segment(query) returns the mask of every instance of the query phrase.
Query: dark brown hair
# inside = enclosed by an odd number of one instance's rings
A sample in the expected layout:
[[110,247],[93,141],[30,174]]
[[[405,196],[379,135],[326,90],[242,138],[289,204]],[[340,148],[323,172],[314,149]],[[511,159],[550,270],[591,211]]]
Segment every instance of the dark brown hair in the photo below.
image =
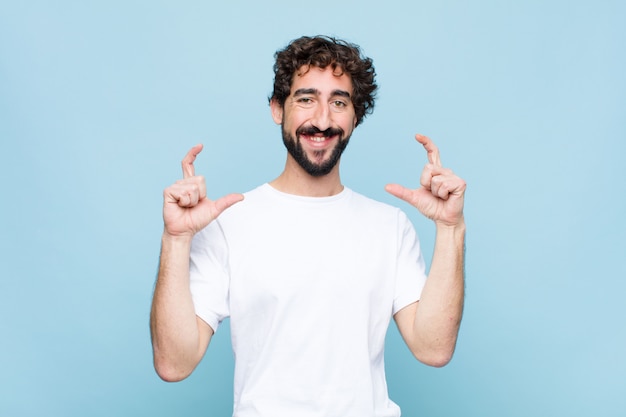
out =
[[305,36],[294,40],[285,48],[274,53],[276,60],[274,66],[274,90],[269,100],[276,100],[282,107],[289,95],[293,79],[299,69],[304,66],[315,66],[323,69],[329,66],[339,74],[345,73],[351,77],[353,88],[352,100],[357,121],[356,125],[360,124],[365,116],[372,113],[374,106],[375,94],[377,87],[375,80],[375,72],[372,59],[362,56],[359,46],[332,37],[322,36],[309,37]]

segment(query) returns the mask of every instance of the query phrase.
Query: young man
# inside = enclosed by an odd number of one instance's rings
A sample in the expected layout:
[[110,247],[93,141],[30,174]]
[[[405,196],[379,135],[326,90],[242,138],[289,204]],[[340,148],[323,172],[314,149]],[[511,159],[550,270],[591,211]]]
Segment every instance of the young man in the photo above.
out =
[[428,280],[416,233],[403,211],[348,190],[340,181],[339,160],[354,129],[372,109],[376,89],[372,60],[362,57],[358,47],[329,37],[304,37],[294,41],[276,55],[274,91],[270,100],[272,117],[282,128],[283,140],[288,151],[285,169],[278,178],[245,194],[230,194],[214,201],[207,199],[204,178],[196,175],[193,163],[203,146],[194,146],[182,161],[184,178],[164,191],[164,228],[159,272],[154,295],[151,322],[155,369],[163,380],[178,381],[188,376],[199,362],[220,322],[229,316],[235,357],[234,417],[317,416],[400,416],[399,407],[388,398],[383,361],[384,338],[392,316],[415,358],[431,366],[444,366],[452,357],[463,310],[463,260],[465,226],[463,216],[465,182],[440,164],[438,149],[428,137],[416,135],[429,156],[416,191],[394,184],[386,186],[387,191],[411,204],[435,222],[437,232],[434,252]]

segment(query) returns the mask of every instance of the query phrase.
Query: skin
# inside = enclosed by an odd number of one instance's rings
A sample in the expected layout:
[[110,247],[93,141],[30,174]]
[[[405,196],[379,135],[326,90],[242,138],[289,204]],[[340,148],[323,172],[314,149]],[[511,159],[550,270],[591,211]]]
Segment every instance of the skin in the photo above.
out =
[[[304,72],[302,68],[294,78],[289,96],[282,107],[275,101],[269,102],[273,120],[301,143],[309,159],[321,164],[330,157],[331,151],[342,138],[338,136],[332,137],[321,143],[311,141],[307,135],[300,136],[295,133],[298,128],[312,126],[322,131],[332,127],[341,129],[344,133],[343,138],[350,137],[356,125],[356,116],[351,100],[344,95],[352,93],[352,81],[347,74],[335,75],[330,68],[322,69],[313,67]],[[288,152],[284,170],[279,177],[270,183],[276,189],[291,194],[318,197],[329,196],[336,194],[343,190],[339,174],[339,163],[324,177],[311,177]],[[322,133],[313,136],[321,137]]]
[[455,348],[463,310],[464,290],[464,256],[465,224],[463,215],[464,197],[466,183],[449,169],[442,167],[438,149],[428,137],[418,134],[415,138],[426,150],[429,163],[424,167],[420,179],[420,188],[410,189],[397,184],[387,184],[386,191],[412,205],[424,215],[434,221],[436,226],[435,248],[428,278],[419,301],[408,306],[397,312],[394,317],[401,334],[414,356],[423,363],[438,367],[444,366],[451,360]]
[[[405,342],[418,360],[432,366],[443,366],[449,362],[454,352],[463,309],[464,287],[464,250],[465,228],[463,213],[465,182],[450,170],[442,166],[438,149],[428,137],[416,134],[416,139],[426,150],[428,161],[420,176],[420,187],[412,189],[396,184],[385,186],[388,192],[412,205],[435,223],[437,232],[430,272],[420,300],[397,312],[394,318]],[[190,375],[205,354],[214,330],[195,315],[189,285],[189,258],[192,237],[229,207],[243,199],[242,194],[230,194],[215,200],[208,200],[204,178],[195,174],[194,162],[203,145],[195,145],[182,160],[183,178],[164,190],[164,228],[159,271],[154,294],[151,315],[151,330],[155,368],[160,377],[167,381],[178,381]],[[333,73],[331,69],[301,68],[294,78],[290,94],[283,107],[273,100],[270,105],[273,120],[296,140],[300,141],[307,158],[314,163],[322,163],[327,160],[338,141],[348,139],[357,124],[351,99],[352,83],[349,75]],[[291,194],[316,197],[335,195],[343,190],[337,163],[327,175],[315,177],[308,174],[288,152],[284,170],[271,184],[276,189]],[[342,129],[343,133],[321,140],[322,133],[297,135],[298,129],[312,126],[323,132],[330,127]]]
[[183,179],[164,190],[164,204],[163,208],[164,228],[158,276],[154,294],[150,321],[155,369],[162,379],[172,382],[181,380],[187,377],[199,363],[207,348],[214,330],[195,315],[189,285],[189,259],[192,237],[200,230],[205,227],[227,208],[244,198],[242,194],[230,194],[214,201],[207,198],[204,177],[195,175],[194,161],[202,149],[202,145],[195,145],[182,160]]

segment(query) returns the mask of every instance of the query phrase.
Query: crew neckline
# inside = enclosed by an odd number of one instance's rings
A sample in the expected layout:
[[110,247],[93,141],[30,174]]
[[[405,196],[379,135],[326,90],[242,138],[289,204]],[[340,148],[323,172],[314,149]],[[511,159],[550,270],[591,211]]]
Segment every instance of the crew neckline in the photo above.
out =
[[327,203],[337,201],[342,199],[348,196],[352,191],[347,187],[343,185],[343,190],[336,194],[331,196],[322,197],[304,196],[292,194],[281,191],[278,190],[268,183],[265,183],[260,187],[278,197],[295,201],[311,203]]

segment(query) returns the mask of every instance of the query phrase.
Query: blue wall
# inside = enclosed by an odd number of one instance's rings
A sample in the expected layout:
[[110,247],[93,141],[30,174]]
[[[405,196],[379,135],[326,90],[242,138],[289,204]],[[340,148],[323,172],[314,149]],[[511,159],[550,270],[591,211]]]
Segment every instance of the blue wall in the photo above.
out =
[[456,356],[446,369],[430,369],[414,361],[392,325],[386,356],[391,397],[402,406],[404,416],[622,416],[626,407],[626,309],[623,295],[626,291],[626,166],[626,5],[617,1],[551,1],[327,2],[221,2],[84,2],[64,0],[0,3],[0,210],[0,416],[229,416],[232,404],[232,359],[227,325],[218,332],[202,364],[188,380],[174,385],[160,381],[152,369],[148,317],[160,243],[162,189],[179,177],[179,161],[191,145],[202,141],[206,147],[196,166],[207,177],[210,196],[249,189],[278,175],[286,157],[277,128],[270,119],[266,98],[271,89],[273,52],[301,34],[333,34],[357,43],[374,59],[381,89],[375,113],[357,129],[342,162],[343,180],[350,188],[405,208],[421,235],[427,259],[432,255],[433,225],[382,190],[389,181],[416,185],[426,156],[412,137],[417,131],[431,136],[440,147],[443,161],[467,180],[467,288],[466,309]]

